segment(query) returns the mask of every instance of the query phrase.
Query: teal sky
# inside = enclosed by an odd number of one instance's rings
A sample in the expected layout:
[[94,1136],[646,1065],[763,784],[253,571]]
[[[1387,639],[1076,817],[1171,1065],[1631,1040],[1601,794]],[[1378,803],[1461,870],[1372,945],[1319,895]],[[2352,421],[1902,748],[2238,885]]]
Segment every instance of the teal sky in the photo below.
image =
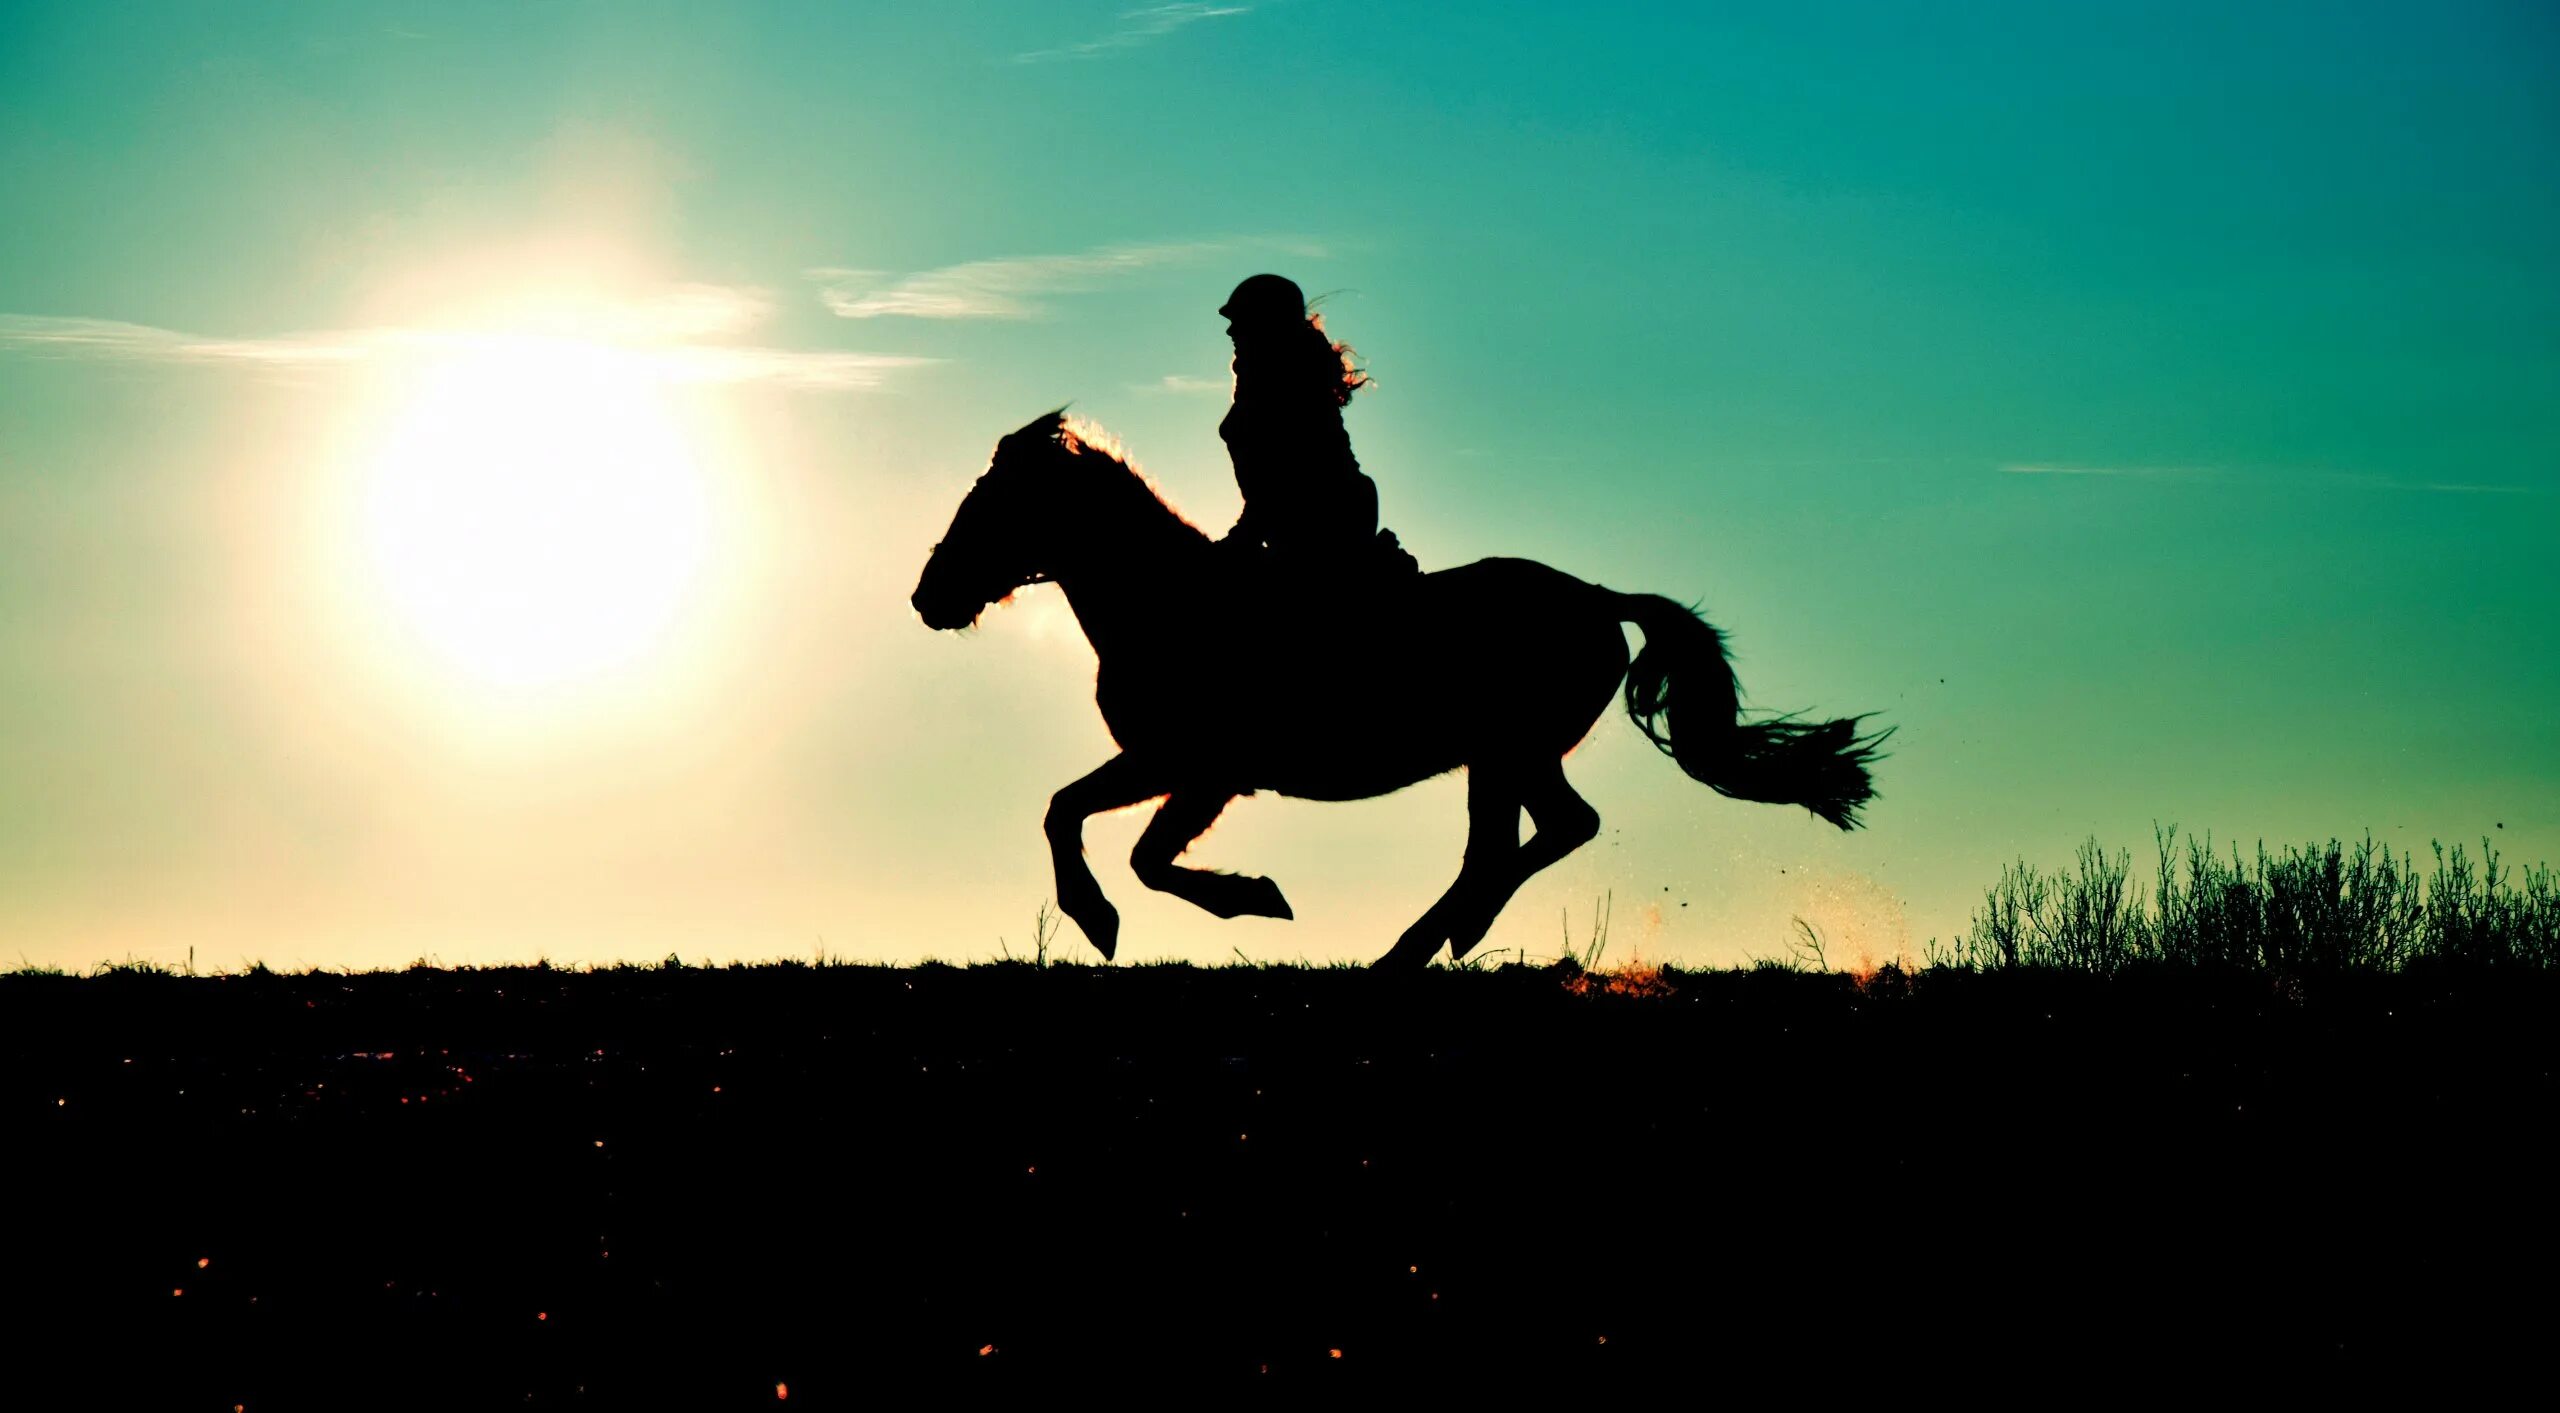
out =
[[[19,4],[0,10],[0,962],[198,955],[199,965],[806,955],[988,957],[1050,893],[1036,824],[1048,793],[1109,754],[1072,624],[1041,589],[964,638],[926,632],[904,596],[995,436],[1064,401],[1113,430],[1196,521],[1223,530],[1238,506],[1218,438],[1228,352],[1214,308],[1241,275],[1274,268],[1303,282],[1379,379],[1348,419],[1390,523],[1429,566],[1523,554],[1622,589],[1693,599],[1732,636],[1755,704],[1881,713],[1900,728],[1866,832],[1852,835],[1690,784],[1613,713],[1569,764],[1605,833],[1524,891],[1487,945],[1554,951],[1559,913],[1615,894],[1614,947],[1702,963],[1781,951],[1791,915],[1876,958],[1954,933],[2006,860],[2058,860],[2089,833],[2145,856],[2155,820],[2228,840],[2492,841],[2519,862],[2560,855],[2560,20],[2546,4],[1422,6],[1332,4]],[[368,485],[490,444],[452,421],[509,376],[486,350],[528,330],[637,361],[718,529],[646,651],[594,681],[496,684],[454,670],[369,597],[385,578],[348,527]],[[1088,830],[1130,956],[1371,957],[1440,891],[1459,859],[1462,787],[1446,779],[1366,805],[1241,802],[1193,859],[1278,878],[1300,920],[1218,923],[1129,879],[1135,817]],[[609,397],[558,435],[638,445]]]

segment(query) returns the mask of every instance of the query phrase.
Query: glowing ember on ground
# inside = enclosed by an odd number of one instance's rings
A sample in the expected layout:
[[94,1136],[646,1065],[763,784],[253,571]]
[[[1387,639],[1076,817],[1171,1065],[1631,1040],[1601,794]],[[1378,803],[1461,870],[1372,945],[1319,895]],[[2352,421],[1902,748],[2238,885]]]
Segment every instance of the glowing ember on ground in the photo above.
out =
[[200,1257],[196,1263],[198,1269],[204,1269],[210,1266],[210,1257]]
[[173,1298],[183,1297],[184,1293],[184,1288],[173,1288],[172,1293]]
[[1564,983],[1565,989],[1575,995],[1602,994],[1628,996],[1659,997],[1673,995],[1674,989],[1659,965],[1635,958],[1619,966],[1608,970],[1577,973]]
[[1339,1347],[1329,1349],[1329,1357],[1333,1359],[1338,1360],[1343,1358],[1343,1351]]
[[789,1394],[787,1382],[777,1382],[774,1388],[774,1394],[777,1401],[787,1401]]
[[997,1347],[990,1343],[981,1346],[978,1353],[981,1357],[988,1357],[994,1355],[997,1351]]
[[547,1311],[537,1312],[536,1318],[538,1322],[547,1322],[548,1316]]

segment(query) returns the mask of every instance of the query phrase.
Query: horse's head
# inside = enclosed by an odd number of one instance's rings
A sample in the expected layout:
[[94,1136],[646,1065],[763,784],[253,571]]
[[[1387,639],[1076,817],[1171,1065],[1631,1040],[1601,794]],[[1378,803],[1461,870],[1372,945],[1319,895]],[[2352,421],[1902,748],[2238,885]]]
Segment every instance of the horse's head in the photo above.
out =
[[969,627],[986,607],[1025,586],[1055,577],[1053,561],[1064,497],[1072,490],[1068,464],[1080,450],[1066,430],[1063,408],[1034,420],[999,442],[990,464],[960,506],[947,533],[931,554],[911,602],[928,627],[941,630]]

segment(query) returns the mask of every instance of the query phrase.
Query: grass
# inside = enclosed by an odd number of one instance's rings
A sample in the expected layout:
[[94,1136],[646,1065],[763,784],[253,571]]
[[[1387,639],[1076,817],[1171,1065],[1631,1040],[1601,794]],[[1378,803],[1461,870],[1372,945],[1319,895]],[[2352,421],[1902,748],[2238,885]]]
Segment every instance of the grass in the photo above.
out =
[[1928,953],[1930,965],[1976,970],[2045,968],[2107,976],[2138,967],[2197,968],[2288,976],[2353,972],[2549,970],[2560,967],[2560,879],[2547,864],[2511,871],[2485,839],[2476,862],[2462,846],[2431,845],[2432,867],[2366,839],[2241,852],[2218,853],[2207,838],[2179,840],[2174,826],[2155,832],[2156,864],[2147,889],[2137,886],[2128,852],[2108,853],[2094,838],[2082,844],[2073,863],[2047,872],[2021,860],[2003,870],[1962,939]]
[[[1961,938],[1924,947],[1921,967],[1902,959],[1887,964],[1897,981],[1920,970],[1966,972],[2045,970],[2109,977],[2137,969],[2204,970],[2288,977],[2352,973],[2560,971],[2560,874],[2547,864],[2512,869],[2485,838],[2476,860],[2464,847],[2430,844],[2430,864],[2371,839],[2224,852],[2171,826],[2155,831],[2156,862],[2147,880],[2136,875],[2129,851],[2110,853],[2094,838],[2084,841],[2071,863],[2047,870],[2021,859],[2003,869]],[[1570,914],[1562,919],[1561,951],[1551,958],[1519,947],[1482,951],[1446,970],[1476,972],[1526,967],[1600,976],[1608,945],[1613,897],[1603,895],[1579,944]],[[663,962],[556,965],[545,957],[528,964],[533,972],[774,968],[802,971],[889,966],[849,959],[820,945],[811,960],[689,964],[671,953]],[[1035,914],[1027,956],[1000,938],[991,967],[1091,969],[1095,963],[1056,959],[1061,917],[1045,900]],[[1742,971],[1833,972],[1822,933],[1799,917],[1781,955],[1747,954]],[[103,962],[78,975],[132,979],[196,977],[192,950],[182,966],[128,958]],[[1358,970],[1357,961],[1316,965],[1251,959],[1238,950],[1229,966],[1289,970]],[[1700,975],[1703,969],[1656,966],[1630,958],[1608,973]],[[525,964],[449,967],[423,956],[407,969],[462,973],[517,970]],[[13,976],[74,976],[59,966],[32,964],[22,955]],[[272,976],[264,961],[244,961],[239,976]]]

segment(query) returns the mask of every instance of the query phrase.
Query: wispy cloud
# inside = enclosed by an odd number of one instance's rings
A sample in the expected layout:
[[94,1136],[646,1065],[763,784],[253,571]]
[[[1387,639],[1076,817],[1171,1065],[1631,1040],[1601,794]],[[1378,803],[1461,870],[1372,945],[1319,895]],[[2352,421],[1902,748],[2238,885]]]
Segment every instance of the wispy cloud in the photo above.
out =
[[[743,334],[767,317],[774,305],[770,293],[759,288],[698,283],[677,283],[648,296],[600,305],[584,316],[597,334],[647,340],[689,341],[730,339]],[[567,321],[580,320],[580,312],[568,311]],[[563,332],[586,332],[590,330],[563,328]]]
[[2203,468],[2183,467],[2069,465],[2033,463],[2006,464],[1999,468],[2004,474],[2021,475],[2084,476],[2126,476],[2137,477],[2196,474]]
[[[2535,496],[2553,494],[2555,488],[2543,486],[2402,479],[2385,475],[2354,471],[2265,467],[2234,469],[2234,475],[2418,493]],[[2218,467],[2066,465],[2031,463],[2001,465],[2002,473],[2017,475],[2136,477],[2200,477],[2216,474]]]
[[889,316],[931,319],[1031,319],[1044,312],[1040,296],[1085,290],[1104,280],[1154,267],[1198,262],[1232,247],[1231,241],[1111,245],[1082,253],[983,260],[907,275],[839,268],[813,269],[807,275],[822,282],[818,297],[830,312],[849,320]]
[[461,353],[503,342],[559,341],[612,347],[634,354],[670,381],[693,383],[754,383],[813,390],[859,390],[877,387],[893,372],[939,360],[859,351],[781,348],[729,341],[761,320],[771,307],[770,297],[760,290],[688,283],[629,300],[529,312],[498,330],[453,327],[389,326],[244,337],[212,337],[136,323],[95,318],[0,314],[0,352],[35,357],[203,366],[228,365],[275,372],[306,372]]
[[724,383],[762,383],[809,390],[865,390],[879,387],[895,371],[938,363],[934,358],[849,351],[802,350],[741,346],[695,346],[661,351],[660,357],[670,375],[681,381]]
[[2536,496],[2553,494],[2552,487],[2506,484],[2424,481],[2405,481],[2387,477],[2367,475],[2345,475],[2338,478],[2355,484],[2376,489],[2428,493],[2478,495],[2519,495]]
[[1253,8],[1249,4],[1165,3],[1124,11],[1117,16],[1118,28],[1100,38],[1070,43],[1060,47],[1013,54],[1014,63],[1032,63],[1091,58],[1149,43],[1202,21],[1245,14]]
[[299,333],[256,339],[212,338],[128,322],[91,318],[0,314],[0,347],[41,356],[202,364],[247,363],[282,369],[320,367],[358,360],[379,332]]
[[1153,383],[1135,385],[1134,391],[1191,396],[1226,395],[1232,391],[1230,380],[1170,374]]

